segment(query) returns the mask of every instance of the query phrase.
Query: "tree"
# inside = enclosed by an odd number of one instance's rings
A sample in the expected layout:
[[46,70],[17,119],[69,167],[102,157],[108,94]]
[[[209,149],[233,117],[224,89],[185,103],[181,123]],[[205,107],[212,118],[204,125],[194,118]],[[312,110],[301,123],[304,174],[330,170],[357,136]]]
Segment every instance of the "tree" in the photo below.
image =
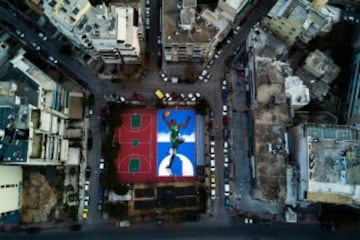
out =
[[74,187],[70,184],[68,184],[67,186],[66,184],[65,191],[70,191],[68,192],[73,191],[74,191]]
[[92,94],[91,94],[88,96],[83,98],[83,101],[84,105],[90,107],[94,105],[95,103],[95,96]]
[[120,219],[127,219],[128,217],[128,205],[123,203],[116,203],[106,202],[104,206],[104,210],[110,217]]
[[76,173],[76,168],[75,167],[71,167],[69,171],[70,176],[74,176]]
[[209,105],[207,101],[205,101],[207,100],[203,98],[199,100],[195,106],[195,109],[198,114],[205,115],[207,114],[207,110],[209,107]]
[[128,185],[122,184],[116,184],[113,189],[114,192],[119,195],[125,195],[129,190],[130,189],[126,186]]
[[197,75],[197,69],[193,66],[195,65],[187,65],[186,69],[184,70],[186,82],[190,83],[194,83],[196,81]]
[[207,208],[207,200],[208,196],[205,188],[201,186],[201,187],[198,188],[199,203],[200,209],[202,212],[206,212]]

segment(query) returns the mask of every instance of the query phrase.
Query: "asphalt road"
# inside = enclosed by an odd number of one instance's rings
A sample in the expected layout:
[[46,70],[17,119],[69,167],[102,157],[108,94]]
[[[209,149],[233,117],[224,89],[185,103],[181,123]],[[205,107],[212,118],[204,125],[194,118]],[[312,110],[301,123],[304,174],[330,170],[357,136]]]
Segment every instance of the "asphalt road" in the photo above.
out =
[[285,224],[275,225],[241,225],[234,222],[233,225],[227,227],[217,226],[199,226],[194,223],[185,224],[181,226],[144,226],[140,228],[122,229],[117,229],[98,226],[94,226],[88,230],[83,230],[79,232],[71,232],[58,229],[43,231],[37,234],[17,233],[0,233],[1,240],[15,240],[19,239],[34,240],[50,239],[55,240],[73,240],[96,240],[100,239],[105,240],[119,239],[123,240],[150,239],[204,239],[208,240],[215,239],[228,240],[226,239],[249,240],[299,240],[312,240],[325,239],[330,240],[341,239],[352,240],[358,239],[358,233],[350,234],[346,233],[330,232],[313,227],[298,225]]

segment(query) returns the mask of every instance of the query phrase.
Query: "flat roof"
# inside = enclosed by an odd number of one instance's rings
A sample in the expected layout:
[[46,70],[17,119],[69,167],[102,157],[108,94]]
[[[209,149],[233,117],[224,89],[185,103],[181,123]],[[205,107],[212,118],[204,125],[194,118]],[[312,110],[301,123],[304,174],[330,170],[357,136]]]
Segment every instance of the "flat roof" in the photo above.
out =
[[312,200],[316,201],[320,199],[325,202],[329,202],[333,201],[336,203],[343,201],[344,205],[348,203],[348,198],[360,198],[360,194],[356,189],[360,187],[360,151],[359,130],[347,126],[333,125],[307,125],[305,126],[308,143],[308,153],[309,181],[308,192],[315,193],[307,196]]
[[28,103],[32,105],[37,106],[39,105],[40,98],[40,94],[39,89],[40,89],[40,85],[35,82],[27,76],[21,71],[19,69],[15,68],[9,63],[5,68],[7,69],[0,76],[0,81],[7,81],[14,82],[17,86],[17,90],[16,92],[18,96],[21,96],[22,101]]
[[291,120],[290,109],[290,104],[285,94],[285,73],[290,66],[281,62],[274,61],[270,58],[256,57],[255,62],[256,100],[257,108],[254,112],[254,153],[255,161],[256,183],[257,189],[261,191],[262,198],[266,200],[274,200],[285,201],[286,195],[286,160],[288,152],[286,129]]
[[198,20],[196,12],[195,15],[195,22],[194,31],[183,31],[178,27],[178,23],[180,20],[180,11],[177,7],[177,0],[167,0],[163,7],[163,30],[164,42],[173,43],[206,43],[210,42],[217,32],[217,29],[211,25],[207,25],[205,21],[200,18]]

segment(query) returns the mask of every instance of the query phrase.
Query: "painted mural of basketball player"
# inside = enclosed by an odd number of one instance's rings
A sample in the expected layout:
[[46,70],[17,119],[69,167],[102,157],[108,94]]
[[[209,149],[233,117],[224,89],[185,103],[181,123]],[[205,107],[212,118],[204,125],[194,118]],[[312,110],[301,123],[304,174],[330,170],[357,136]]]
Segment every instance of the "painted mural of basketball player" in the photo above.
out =
[[172,151],[170,160],[168,165],[167,168],[171,168],[175,155],[176,157],[177,150],[180,144],[185,142],[185,139],[180,136],[180,129],[182,129],[187,128],[190,121],[190,116],[187,117],[185,123],[181,124],[178,124],[175,119],[170,119],[172,120],[168,121],[166,116],[165,113],[162,116],[163,121],[164,121],[168,128],[170,132],[170,136],[171,148]]

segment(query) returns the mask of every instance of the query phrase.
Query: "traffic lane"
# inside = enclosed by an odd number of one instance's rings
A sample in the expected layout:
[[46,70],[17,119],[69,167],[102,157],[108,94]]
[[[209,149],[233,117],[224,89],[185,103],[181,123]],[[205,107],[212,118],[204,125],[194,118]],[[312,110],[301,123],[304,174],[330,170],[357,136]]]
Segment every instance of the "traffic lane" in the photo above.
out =
[[258,1],[249,15],[246,16],[246,21],[241,25],[239,26],[241,27],[237,34],[234,35],[232,40],[230,44],[226,44],[223,48],[224,52],[219,57],[223,62],[227,57],[231,56],[232,53],[235,48],[240,45],[244,45],[248,34],[253,25],[257,22],[265,15],[270,11],[275,2],[272,0],[264,0],[262,1]]
[[148,49],[149,51],[149,63],[151,63],[147,66],[152,70],[157,70],[157,66],[158,58],[157,51],[158,47],[157,42],[158,31],[159,19],[159,12],[158,1],[150,1],[150,29],[147,31],[149,35]]
[[215,222],[209,221],[207,226],[193,224],[179,225],[175,227],[165,226],[145,225],[140,228],[132,227],[125,229],[117,229],[106,227],[84,230],[77,232],[71,232],[67,230],[61,230],[57,229],[45,231],[36,234],[18,233],[0,233],[0,238],[5,240],[9,239],[40,240],[44,239],[61,240],[65,239],[70,240],[90,240],[94,239],[112,240],[116,240],[120,238],[124,240],[143,239],[221,239],[256,239],[254,238],[272,240],[278,239],[285,240],[304,240],[302,239],[313,240],[324,239],[331,240],[342,239],[353,240],[358,239],[358,233],[345,233],[324,231],[317,226],[312,226],[293,224],[273,224],[269,225],[263,224],[240,224],[236,219],[231,226],[220,226]]
[[224,77],[224,64],[225,63],[221,62],[215,65],[214,72],[214,80],[212,83],[212,92],[213,96],[209,95],[208,98],[212,102],[213,106],[213,110],[215,114],[215,124],[216,140],[221,140],[216,142],[215,149],[216,159],[217,157],[216,166],[216,178],[218,183],[217,190],[219,195],[219,199],[217,205],[218,208],[224,211],[224,204],[223,200],[224,192],[223,169],[224,158],[223,153],[223,142],[222,131],[223,127],[222,122],[222,106],[220,94],[220,82]]
[[92,173],[90,180],[90,191],[89,218],[87,222],[91,224],[95,224],[101,222],[102,222],[102,218],[98,208],[99,197],[98,193],[99,185],[99,163],[101,148],[101,132],[99,127],[100,121],[98,118],[100,110],[100,104],[96,104],[96,106],[94,110],[95,114],[90,118],[90,124],[89,128],[92,129],[93,139],[93,147],[88,153],[87,165],[91,167]]

